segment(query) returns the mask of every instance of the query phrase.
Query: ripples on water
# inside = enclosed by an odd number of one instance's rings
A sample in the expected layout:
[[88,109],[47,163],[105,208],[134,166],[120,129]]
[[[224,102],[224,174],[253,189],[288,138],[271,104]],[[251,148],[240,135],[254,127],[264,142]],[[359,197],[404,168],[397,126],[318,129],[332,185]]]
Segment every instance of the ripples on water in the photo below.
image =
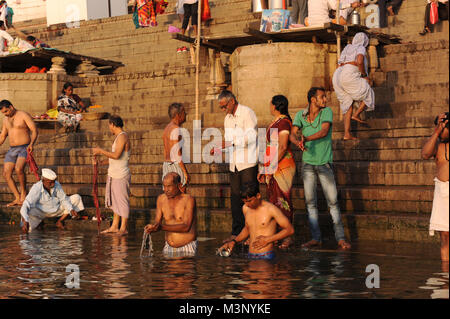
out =
[[[287,252],[279,252],[275,261],[246,260],[242,252],[229,258],[219,257],[213,254],[226,234],[208,234],[208,238],[200,238],[198,257],[187,259],[166,259],[161,255],[164,239],[162,232],[153,236],[155,255],[150,258],[139,258],[142,234],[132,234],[127,237],[100,236],[91,231],[80,232],[60,231],[48,229],[23,236],[18,229],[0,225],[0,298],[254,298],[276,299],[283,298],[449,298],[449,280],[448,269],[442,269],[439,259],[439,248],[435,245],[373,242],[361,243],[350,252],[340,252],[332,250],[304,251],[296,247]],[[380,289],[368,289],[365,284],[367,274],[365,270],[368,264],[377,264],[380,268]],[[67,276],[66,267],[72,264],[80,267],[80,289],[70,289],[65,286]]]

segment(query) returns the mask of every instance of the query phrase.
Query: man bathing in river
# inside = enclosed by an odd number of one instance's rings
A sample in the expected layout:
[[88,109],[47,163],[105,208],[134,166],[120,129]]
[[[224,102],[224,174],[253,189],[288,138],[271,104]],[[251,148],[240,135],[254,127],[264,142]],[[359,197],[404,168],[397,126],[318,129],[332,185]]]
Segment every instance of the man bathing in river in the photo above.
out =
[[70,215],[74,218],[78,216],[77,212],[84,210],[84,206],[80,195],[76,194],[69,197],[64,192],[60,183],[56,181],[57,177],[56,173],[49,169],[45,168],[42,171],[42,180],[33,185],[29,193],[24,201],[20,211],[22,218],[22,229],[24,233],[30,232],[39,226],[43,219],[53,217],[60,217],[56,224],[57,228],[64,229],[62,222]]
[[449,112],[440,114],[435,121],[436,127],[433,134],[427,141],[422,150],[422,157],[425,159],[435,158],[436,167],[435,188],[430,225],[430,234],[434,236],[434,231],[440,232],[441,246],[441,259],[443,263],[447,263],[447,271],[448,273],[449,253],[449,160],[450,156],[449,151]]
[[[27,112],[16,110],[10,101],[3,99],[0,103],[0,110],[5,117],[3,121],[3,126],[0,135],[0,146],[9,136],[10,150],[5,154],[3,175],[5,178],[9,188],[14,195],[15,200],[7,204],[7,207],[16,206],[20,206],[24,202],[26,195],[26,176],[24,170],[26,163],[27,153],[32,151],[38,136],[38,132],[35,124],[32,118]],[[14,169],[18,178],[20,186],[20,193],[12,176]]]
[[145,226],[145,231],[150,234],[161,230],[166,231],[166,242],[162,253],[167,257],[191,257],[196,255],[198,244],[197,240],[195,199],[191,196],[181,192],[182,186],[180,175],[174,172],[170,172],[164,177],[163,184],[164,193],[159,196],[157,200],[155,223]]
[[[275,256],[273,249],[274,243],[290,236],[294,235],[294,228],[285,215],[274,205],[264,200],[262,200],[258,184],[254,182],[244,184],[241,192],[241,196],[244,202],[243,211],[245,219],[245,226],[239,235],[219,248],[219,250],[227,249],[232,251],[236,244],[245,240],[250,236],[249,251],[248,257],[252,259],[273,259]],[[277,233],[277,225],[282,229]]]

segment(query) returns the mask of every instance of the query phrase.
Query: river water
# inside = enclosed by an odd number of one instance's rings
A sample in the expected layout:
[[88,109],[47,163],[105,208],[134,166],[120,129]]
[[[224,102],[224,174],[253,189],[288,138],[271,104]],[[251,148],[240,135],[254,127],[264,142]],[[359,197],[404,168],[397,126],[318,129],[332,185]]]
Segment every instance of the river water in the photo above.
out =
[[[449,280],[448,269],[440,263],[438,244],[375,242],[359,242],[348,252],[337,251],[333,243],[325,244],[321,250],[303,251],[298,243],[287,252],[278,252],[275,261],[247,260],[242,248],[238,247],[230,258],[215,256],[215,250],[228,234],[199,234],[199,252],[197,257],[184,259],[167,259],[160,254],[164,244],[164,236],[161,232],[153,235],[154,257],[140,258],[142,234],[137,233],[122,237],[110,235],[98,236],[95,231],[61,231],[51,228],[23,236],[18,227],[0,224],[0,298],[146,298],[264,298],[268,299],[305,298],[449,298]],[[375,287],[377,270],[379,270],[379,288]]]

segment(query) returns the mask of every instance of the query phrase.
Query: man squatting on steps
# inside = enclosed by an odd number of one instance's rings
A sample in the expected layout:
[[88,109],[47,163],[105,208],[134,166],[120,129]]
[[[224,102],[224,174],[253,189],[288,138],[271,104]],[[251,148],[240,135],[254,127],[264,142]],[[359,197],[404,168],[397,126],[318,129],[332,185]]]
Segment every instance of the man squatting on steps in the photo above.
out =
[[439,231],[441,240],[441,258],[442,262],[449,263],[449,157],[449,111],[439,115],[435,120],[436,127],[434,132],[423,147],[422,152],[423,159],[429,159],[435,156],[435,161],[437,170],[435,180],[435,189],[430,224],[430,235],[434,235],[434,231]]
[[181,191],[185,194],[187,185],[190,181],[190,177],[184,164],[182,158],[182,137],[180,131],[181,125],[186,122],[186,112],[181,103],[172,103],[169,107],[168,112],[170,120],[163,133],[164,151],[165,160],[163,164],[163,168],[162,181],[168,173],[173,172],[177,173],[180,176],[182,185]]
[[127,234],[127,222],[129,217],[130,207],[129,200],[131,176],[128,164],[131,150],[131,144],[128,135],[123,129],[123,120],[118,116],[112,115],[109,120],[109,130],[115,137],[111,152],[98,148],[92,148],[94,158],[93,163],[97,161],[96,155],[103,155],[109,159],[101,164],[109,164],[107,181],[105,193],[105,206],[113,210],[114,214],[113,222],[110,228],[101,233],[116,233],[119,235],[123,235]]
[[62,222],[71,214],[73,218],[78,216],[77,212],[84,210],[84,206],[80,195],[76,194],[69,197],[64,192],[60,183],[56,181],[57,177],[56,173],[45,167],[42,171],[42,179],[33,185],[22,206],[20,211],[22,218],[21,226],[24,233],[30,232],[38,227],[44,218],[60,217],[56,224],[58,228],[64,229]]
[[[38,130],[32,118],[27,112],[16,110],[10,101],[3,99],[0,103],[0,110],[5,117],[3,121],[3,125],[0,137],[0,146],[9,137],[10,148],[5,156],[3,173],[9,188],[14,195],[15,199],[10,203],[6,207],[15,206],[20,206],[24,202],[26,195],[26,176],[24,171],[26,163],[27,152],[32,152],[33,148],[38,136]],[[20,186],[20,194],[12,176],[14,169],[18,178]]]
[[191,257],[196,255],[198,246],[196,224],[197,226],[195,200],[191,195],[182,193],[181,190],[182,187],[180,175],[174,172],[170,172],[164,177],[163,184],[164,193],[157,197],[156,214],[154,224],[150,224],[144,227],[144,231],[150,234],[162,230],[167,232],[165,236],[166,242],[163,251],[164,256],[169,257]]

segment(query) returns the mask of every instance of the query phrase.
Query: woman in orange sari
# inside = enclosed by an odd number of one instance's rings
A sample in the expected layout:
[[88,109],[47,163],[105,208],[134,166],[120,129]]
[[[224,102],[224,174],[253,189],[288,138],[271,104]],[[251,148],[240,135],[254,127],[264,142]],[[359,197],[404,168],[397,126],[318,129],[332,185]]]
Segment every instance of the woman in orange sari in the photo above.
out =
[[[282,95],[273,96],[270,106],[271,113],[274,117],[274,119],[267,129],[266,137],[267,141],[266,156],[264,166],[264,171],[258,175],[259,182],[267,184],[267,195],[270,202],[279,208],[292,224],[293,218],[293,207],[291,197],[293,181],[295,175],[296,167],[294,157],[291,149],[289,145],[289,137],[292,125],[292,121],[288,111],[288,101],[286,97]],[[283,249],[288,248],[292,243],[292,238],[288,236],[279,247]]]

